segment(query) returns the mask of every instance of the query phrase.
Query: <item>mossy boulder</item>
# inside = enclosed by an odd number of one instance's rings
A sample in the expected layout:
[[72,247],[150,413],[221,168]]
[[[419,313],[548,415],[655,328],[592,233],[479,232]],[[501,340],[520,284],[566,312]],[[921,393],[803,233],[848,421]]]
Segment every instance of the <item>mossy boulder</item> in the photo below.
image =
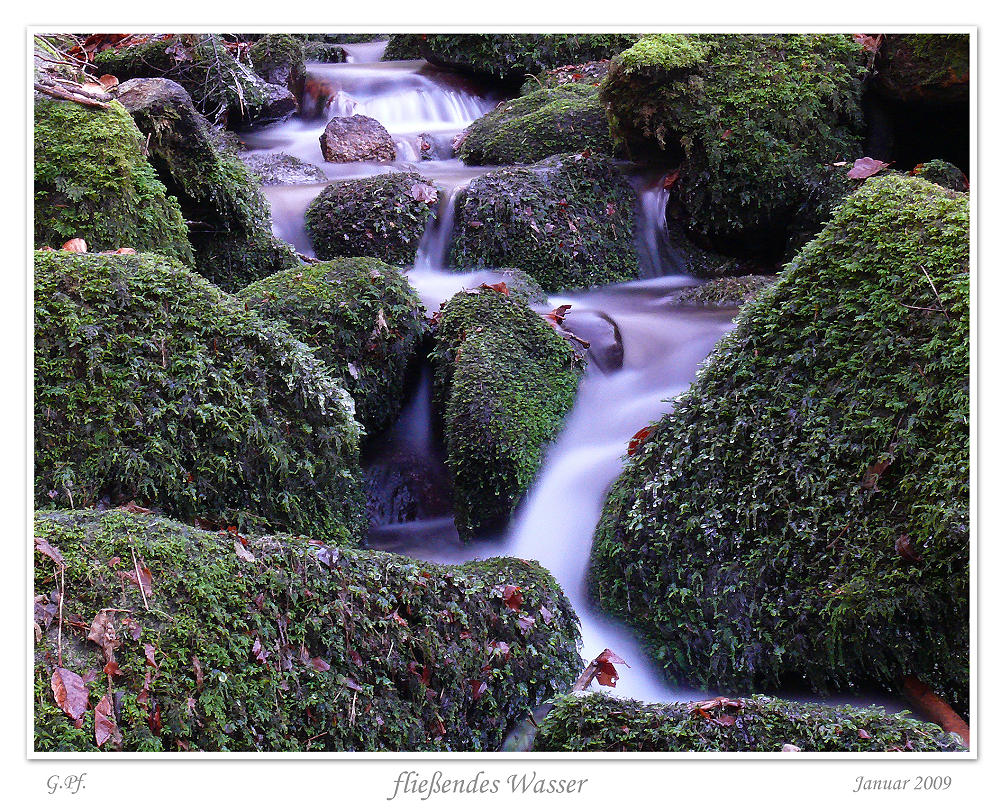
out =
[[93,64],[98,72],[112,74],[124,83],[127,79],[156,77],[170,79],[179,83],[189,92],[197,109],[214,123],[224,123],[231,127],[280,119],[295,112],[295,99],[286,88],[284,94],[275,94],[276,86],[270,86],[246,64],[235,57],[221,36],[213,34],[176,34],[167,36],[154,35],[147,39],[130,45],[105,50],[95,55]]
[[334,538],[356,534],[364,524],[358,455],[359,433],[350,396],[336,383],[327,367],[282,325],[263,318],[182,265],[157,255],[106,256],[36,251],[34,266],[35,294],[35,497],[39,505],[80,506],[136,500],[184,519],[202,518],[228,525],[286,530]]
[[893,101],[906,103],[939,104],[967,104],[969,99],[970,53],[969,34],[934,34],[912,33],[886,35],[879,51],[875,66],[874,87],[879,94]]
[[638,261],[633,241],[635,193],[617,167],[605,156],[585,153],[555,156],[531,165],[495,170],[479,176],[458,192],[450,260],[452,265],[470,267],[518,267],[532,276],[547,291],[581,288],[629,280],[638,276]]
[[194,107],[190,96],[182,86],[168,79],[149,78],[126,81],[117,88],[117,98],[131,114],[141,132],[147,136],[146,145],[150,160],[170,192],[177,197],[188,223],[197,271],[226,290],[235,290],[253,280],[298,263],[293,251],[272,235],[270,208],[253,177],[235,152],[214,135],[214,129]]
[[859,105],[863,64],[860,46],[846,35],[684,35],[660,34],[648,36],[614,59],[600,94],[607,105],[613,138],[634,158],[659,162],[681,161],[681,173],[673,192],[685,209],[687,229],[704,245],[728,253],[752,253],[779,256],[785,253],[798,219],[809,216],[829,196],[826,190],[830,164],[859,157],[864,127]]
[[295,95],[300,95],[306,72],[303,45],[299,39],[287,34],[268,34],[255,41],[248,51],[250,62],[255,72],[268,83],[286,87]]
[[423,58],[438,66],[519,85],[526,75],[569,64],[609,58],[629,47],[638,39],[638,35],[626,34],[395,34],[391,38],[382,59],[389,60]]
[[634,623],[671,679],[723,691],[768,690],[802,684],[811,691],[852,690],[869,684],[893,691],[907,675],[922,680],[961,712],[969,706],[969,198],[918,179],[890,175],[868,179],[770,287],[743,310],[736,329],[722,340],[695,384],[654,427],[609,494],[595,538],[590,573],[593,594],[602,606]]
[[365,256],[377,258],[389,263],[404,265],[413,263],[428,219],[436,212],[437,191],[430,181],[414,172],[393,172],[361,179],[337,182],[330,185],[308,206],[305,217],[305,228],[317,257],[324,259]]
[[518,298],[488,286],[457,293],[443,308],[437,328],[436,344],[431,356],[435,366],[434,400],[443,419],[447,466],[452,478],[455,523],[462,538],[502,528],[535,477],[548,444],[554,439],[573,403],[583,364],[568,342],[557,335],[550,325]]
[[966,749],[955,735],[949,734],[936,725],[911,718],[907,713],[890,714],[880,707],[835,706],[783,700],[759,695],[744,699],[728,700],[700,713],[695,703],[650,704],[620,699],[601,692],[578,692],[558,697],[538,728],[532,749],[537,752],[778,752],[792,748],[805,752],[851,752],[856,753],[962,751]]
[[612,149],[606,113],[593,86],[570,84],[553,89],[539,88],[525,95],[500,104],[495,110],[476,120],[465,132],[457,153],[466,164],[498,164],[531,163],[559,153],[580,153],[586,150],[611,155]]
[[712,280],[701,285],[683,290],[674,298],[677,304],[729,308],[739,307],[751,301],[776,281],[776,277],[769,275],[745,275],[747,276],[727,277]]
[[342,63],[346,62],[347,56],[346,52],[341,46],[328,42],[310,39],[301,41],[302,50],[304,59],[308,62],[333,63]]
[[278,319],[288,325],[294,336],[315,350],[317,354],[343,382],[355,401],[357,418],[371,435],[385,428],[397,417],[404,398],[407,367],[416,354],[424,334],[423,310],[419,297],[399,270],[378,260],[366,258],[343,258],[281,272],[252,284],[240,293],[241,298],[266,318]]
[[917,165],[911,174],[954,191],[965,192],[969,191],[969,181],[963,172],[953,164],[939,159],[935,159]]
[[[287,536],[240,539],[231,534],[208,532],[162,518],[115,510],[36,513],[35,536],[44,539],[65,560],[61,650],[63,667],[85,679],[90,699],[78,730],[53,700],[51,677],[57,658],[59,624],[48,598],[57,588],[52,560],[37,552],[34,587],[39,625],[34,662],[35,750],[71,752],[115,749],[113,739],[98,749],[95,739],[95,708],[111,692],[123,751],[348,751],[495,750],[509,725],[541,701],[566,690],[581,667],[576,614],[552,577],[535,562],[506,558],[445,567],[378,552]],[[108,644],[118,668],[113,677],[105,676],[103,647],[87,640],[91,624],[104,610],[118,643]],[[133,555],[150,577],[146,599],[129,579]],[[510,586],[523,601],[516,612],[503,599]]]
[[144,140],[127,111],[115,101],[106,108],[88,108],[75,103],[36,97],[34,105],[34,236],[36,247],[49,246],[57,248],[71,238],[82,237],[92,250],[115,250],[124,246],[140,251],[154,250],[182,261],[191,261],[192,254],[187,228],[176,199],[170,195],[143,154]]

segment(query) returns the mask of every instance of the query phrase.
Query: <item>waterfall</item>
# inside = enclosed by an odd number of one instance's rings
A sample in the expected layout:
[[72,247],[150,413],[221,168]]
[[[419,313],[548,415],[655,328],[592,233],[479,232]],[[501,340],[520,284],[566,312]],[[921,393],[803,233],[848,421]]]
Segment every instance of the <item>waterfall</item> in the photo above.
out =
[[456,203],[460,187],[454,189],[442,191],[439,196],[438,208],[434,218],[428,223],[418,248],[413,269],[419,271],[445,270],[454,223]]
[[666,182],[668,176],[659,176],[650,183],[645,178],[639,177],[633,180],[637,194],[635,240],[642,278],[651,278],[663,276],[667,274],[686,274],[685,262],[670,247],[666,212],[670,196],[670,188]]

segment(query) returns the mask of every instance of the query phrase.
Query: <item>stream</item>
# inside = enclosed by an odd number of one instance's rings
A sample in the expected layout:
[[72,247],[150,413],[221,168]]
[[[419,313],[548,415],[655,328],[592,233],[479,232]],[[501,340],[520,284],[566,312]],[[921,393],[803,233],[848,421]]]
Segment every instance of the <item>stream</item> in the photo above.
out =
[[[580,616],[584,658],[591,659],[609,647],[629,664],[618,668],[620,680],[612,693],[648,701],[698,700],[712,694],[665,683],[661,669],[644,653],[635,634],[591,604],[585,584],[590,548],[606,492],[623,467],[629,438],[665,413],[667,400],[685,391],[719,339],[733,327],[734,310],[684,308],[673,303],[674,292],[699,283],[665,247],[667,192],[661,178],[636,175],[636,244],[642,279],[629,283],[550,296],[543,312],[562,304],[572,304],[565,328],[592,340],[591,357],[574,405],[557,440],[550,446],[536,480],[501,537],[460,543],[445,499],[428,499],[414,520],[371,529],[369,546],[440,563],[455,563],[501,555],[537,560],[555,576]],[[457,291],[499,278],[489,270],[455,273],[446,268],[456,190],[492,167],[467,167],[452,156],[451,139],[502,100],[488,89],[437,69],[422,61],[379,62],[385,42],[345,45],[349,62],[338,64],[308,63],[308,74],[331,92],[328,107],[318,115],[297,117],[242,134],[250,150],[287,153],[322,168],[330,181],[396,171],[418,171],[441,187],[437,216],[430,221],[408,277],[430,314]],[[442,446],[433,429],[430,370],[425,364],[396,425],[366,451],[366,470],[389,469],[399,460],[415,461],[435,493],[447,488]],[[330,117],[357,113],[377,118],[394,138],[398,159],[392,163],[324,163],[318,139]],[[304,228],[304,210],[326,185],[264,186],[272,211],[275,234],[305,255],[314,255]],[[839,697],[823,700],[866,704],[875,701],[893,711],[903,707],[894,697]],[[422,151],[435,157],[421,160]]]

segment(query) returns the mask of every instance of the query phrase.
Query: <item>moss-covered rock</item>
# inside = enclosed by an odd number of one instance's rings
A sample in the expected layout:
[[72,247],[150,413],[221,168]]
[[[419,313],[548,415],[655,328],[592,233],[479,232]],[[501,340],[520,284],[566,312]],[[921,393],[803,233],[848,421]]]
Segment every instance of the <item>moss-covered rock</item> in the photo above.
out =
[[555,89],[539,88],[525,95],[500,104],[495,110],[478,119],[464,133],[457,155],[467,164],[498,164],[529,163],[560,153],[579,153],[585,150],[607,154],[613,152],[606,114],[593,86],[569,84]]
[[682,161],[681,174],[673,192],[687,213],[687,227],[703,243],[728,253],[749,252],[781,256],[789,241],[788,232],[824,198],[829,164],[859,156],[863,123],[859,105],[863,67],[860,46],[845,35],[663,35],[650,35],[614,59],[600,93],[609,110],[612,134],[633,157]]
[[35,496],[38,503],[78,507],[133,499],[181,518],[208,518],[225,525],[258,526],[333,537],[355,534],[364,524],[358,460],[359,431],[350,396],[335,382],[326,366],[282,325],[264,319],[184,266],[156,255],[109,256],[35,252]]
[[[109,690],[114,694],[123,751],[496,750],[508,725],[540,701],[566,690],[581,667],[576,614],[552,577],[535,562],[501,558],[447,568],[390,554],[284,536],[242,540],[230,534],[206,532],[168,520],[116,511],[39,512],[34,528],[66,561],[61,649],[64,667],[86,679],[91,700],[78,728],[54,703],[50,683],[57,656],[59,622],[47,597],[57,588],[51,560],[37,552],[35,574],[36,614],[41,632],[35,647],[35,749],[42,751],[95,751],[95,707]],[[105,676],[102,647],[86,639],[92,622],[102,609],[111,620],[118,645],[111,650],[118,667],[114,677]],[[146,600],[128,578],[134,555],[151,578]],[[518,587],[522,604],[516,612],[503,600],[506,587]]]
[[573,403],[583,364],[566,341],[558,336],[551,326],[519,299],[487,286],[457,293],[444,307],[437,327],[436,344],[431,356],[435,366],[434,397],[443,419],[448,468],[452,477],[455,523],[462,538],[502,527],[532,482],[547,446],[555,437]]
[[114,250],[124,246],[140,251],[154,250],[185,262],[193,257],[186,227],[178,202],[167,191],[142,153],[144,140],[126,110],[115,101],[105,109],[84,107],[78,104],[36,97],[34,107],[34,236],[36,247],[46,246],[58,247],[71,238],[82,237],[92,250]]
[[841,205],[831,223],[791,263],[777,281],[743,310],[736,330],[723,339],[698,380],[657,424],[612,489],[595,537],[591,569],[592,592],[603,606],[636,624],[669,675],[679,681],[728,690],[770,690],[799,680],[816,692],[875,684],[892,691],[905,676],[917,676],[959,710],[968,707],[969,651],[969,198],[918,179],[890,175],[870,179]]
[[310,39],[301,41],[302,48],[304,59],[309,62],[332,63],[342,63],[346,62],[347,56],[346,51],[338,45],[328,42]]
[[438,66],[499,80],[520,84],[526,75],[569,64],[609,58],[635,43],[639,35],[623,34],[394,34],[382,59],[389,60],[424,58]]
[[912,173],[915,176],[955,191],[965,192],[969,190],[969,182],[964,173],[955,165],[943,160],[936,159],[919,164],[915,167]]
[[726,277],[712,280],[702,285],[684,290],[677,294],[675,300],[678,304],[730,308],[742,306],[755,298],[764,290],[776,281],[776,277],[768,275],[746,275],[748,276]]
[[960,751],[965,749],[959,739],[933,724],[921,722],[904,713],[890,714],[880,707],[833,706],[781,700],[764,696],[729,701],[699,712],[697,703],[651,704],[621,699],[599,692],[579,692],[559,697],[539,727],[533,746],[534,752],[780,752],[788,745],[804,752],[854,752],[858,753]]
[[356,417],[371,435],[387,427],[399,413],[405,392],[406,371],[420,344],[424,333],[423,309],[419,297],[399,270],[378,260],[363,258],[344,258],[281,272],[251,285],[240,293],[240,297],[265,317],[279,319],[288,325],[294,336],[315,350],[316,354],[341,378],[356,403]]
[[306,231],[317,257],[324,259],[367,256],[400,265],[412,264],[427,222],[436,210],[437,192],[430,181],[414,172],[393,172],[371,177],[334,183],[328,186],[308,207],[305,218]]
[[248,54],[252,66],[255,72],[269,83],[287,87],[293,94],[300,95],[306,71],[303,44],[299,39],[287,34],[267,34],[256,41],[250,48]]
[[274,98],[267,82],[232,54],[223,38],[214,34],[182,34],[167,36],[153,36],[145,41],[122,47],[105,50],[95,55],[94,64],[98,72],[114,74],[121,82],[135,78],[161,77],[178,82],[190,93],[197,109],[214,123],[225,123],[230,126],[278,119],[295,111],[294,97],[289,108],[286,100]]
[[167,78],[133,79],[117,87],[117,98],[131,114],[141,132],[147,136],[146,146],[150,160],[170,192],[176,196],[190,225],[189,230],[197,271],[226,290],[233,290],[282,268],[294,266],[298,261],[291,249],[272,235],[270,208],[252,176],[234,151],[214,137],[212,125],[195,110],[188,92],[180,85]]
[[969,98],[970,56],[969,34],[934,34],[912,33],[886,35],[877,56],[874,85],[879,94],[894,101],[940,104],[967,103]]
[[501,169],[481,175],[458,192],[450,260],[453,266],[482,267],[518,267],[531,275],[548,291],[586,287],[634,279],[638,273],[638,261],[633,243],[635,193],[615,165],[605,156],[584,153],[576,155],[560,155],[529,166]]
[[544,71],[537,75],[528,76],[521,88],[521,95],[529,93],[539,88],[555,88],[578,84],[585,85],[597,88],[606,76],[610,66],[610,59],[603,59],[583,63],[576,65],[564,65]]

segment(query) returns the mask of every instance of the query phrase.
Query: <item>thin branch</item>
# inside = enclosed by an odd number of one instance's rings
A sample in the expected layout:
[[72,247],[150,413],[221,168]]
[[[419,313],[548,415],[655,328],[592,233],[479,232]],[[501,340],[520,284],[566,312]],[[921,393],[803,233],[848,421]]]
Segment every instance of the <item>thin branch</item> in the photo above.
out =
[[951,321],[950,316],[947,311],[933,281],[924,266],[919,266],[924,274],[931,287],[943,313],[944,313],[949,322]]

